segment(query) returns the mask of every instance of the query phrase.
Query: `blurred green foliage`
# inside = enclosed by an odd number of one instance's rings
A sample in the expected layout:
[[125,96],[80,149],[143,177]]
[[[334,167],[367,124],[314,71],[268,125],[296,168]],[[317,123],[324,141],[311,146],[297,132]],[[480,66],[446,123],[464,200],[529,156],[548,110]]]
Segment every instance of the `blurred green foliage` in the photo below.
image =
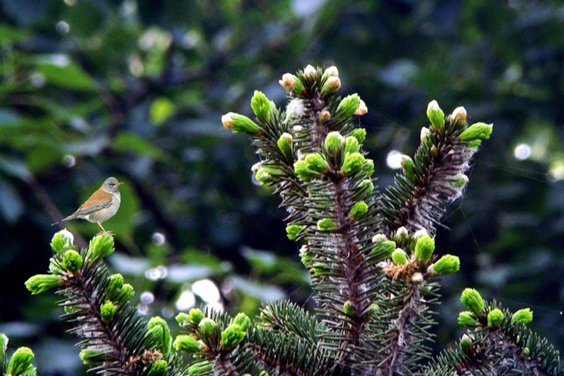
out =
[[[463,104],[470,117],[494,123],[495,131],[473,165],[467,196],[453,204],[437,240],[438,252],[460,255],[463,271],[445,280],[439,339],[443,344],[454,338],[458,296],[465,285],[479,288],[485,298],[500,298],[513,310],[531,306],[535,312],[534,326],[563,349],[564,342],[560,309],[564,301],[562,247],[564,236],[564,48],[563,8],[560,2],[418,1],[400,0],[351,2],[340,0],[292,1],[0,0],[0,284],[5,287],[0,295],[0,328],[13,339],[36,349],[40,374],[75,374],[78,358],[56,317],[59,313],[51,299],[30,298],[22,283],[30,276],[46,270],[53,222],[72,212],[110,175],[124,182],[120,212],[103,226],[116,234],[118,252],[112,264],[132,282],[148,314],[170,315],[183,292],[191,293],[194,282],[210,278],[218,288],[223,307],[254,313],[259,300],[284,296],[306,303],[310,294],[297,255],[297,247],[287,239],[277,199],[253,182],[250,167],[257,160],[242,137],[235,137],[221,127],[220,116],[228,110],[250,115],[249,101],[256,88],[280,104],[285,92],[276,84],[281,75],[308,65],[338,65],[345,93],[358,92],[370,110],[363,120],[381,187],[391,182],[394,171],[386,166],[387,153],[394,150],[413,155],[428,101],[436,99],[447,112]],[[91,223],[76,221],[63,224],[86,239],[97,231]],[[75,361],[49,361],[54,347]],[[142,292],[154,293],[154,301],[143,303]]]

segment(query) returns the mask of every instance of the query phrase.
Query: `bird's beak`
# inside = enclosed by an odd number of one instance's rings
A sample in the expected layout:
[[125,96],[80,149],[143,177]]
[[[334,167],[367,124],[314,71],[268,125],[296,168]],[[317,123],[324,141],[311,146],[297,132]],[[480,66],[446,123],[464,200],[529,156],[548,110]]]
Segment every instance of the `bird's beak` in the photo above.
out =
[[117,185],[119,186],[125,184],[122,182],[118,182]]

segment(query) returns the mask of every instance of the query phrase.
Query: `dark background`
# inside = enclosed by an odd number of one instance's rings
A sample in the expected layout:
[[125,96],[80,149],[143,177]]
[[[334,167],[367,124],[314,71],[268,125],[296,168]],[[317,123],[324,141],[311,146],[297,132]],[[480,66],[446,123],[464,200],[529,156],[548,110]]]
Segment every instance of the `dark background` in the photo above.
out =
[[[494,132],[473,161],[466,195],[451,205],[437,236],[438,252],[460,255],[463,270],[444,280],[437,349],[448,345],[464,331],[456,325],[460,292],[467,286],[478,288],[486,299],[497,299],[513,310],[531,307],[535,318],[532,326],[562,350],[564,343],[561,309],[564,301],[562,247],[564,239],[564,10],[560,2],[538,1],[313,1],[223,0],[162,1],[0,0],[0,331],[9,335],[12,349],[23,344],[33,348],[40,374],[75,375],[81,367],[74,338],[57,318],[62,312],[53,293],[32,297],[23,285],[27,277],[47,271],[51,236],[61,228],[49,225],[74,211],[109,175],[123,181],[120,213],[103,225],[116,234],[117,252],[109,261],[137,290],[134,300],[145,314],[171,318],[178,311],[177,301],[215,304],[229,310],[256,314],[258,302],[286,297],[312,306],[307,276],[297,257],[298,247],[286,238],[278,197],[253,182],[250,168],[257,160],[246,136],[233,136],[221,126],[221,115],[229,111],[250,115],[250,99],[257,88],[282,107],[286,94],[277,82],[283,74],[311,65],[338,66],[345,96],[357,91],[370,110],[360,119],[368,134],[365,144],[375,162],[381,189],[391,182],[395,171],[386,166],[386,156],[393,150],[412,155],[418,145],[420,128],[428,124],[425,113],[428,102],[436,98],[446,114],[462,104],[468,110],[468,121],[494,123]],[[98,231],[93,224],[79,221],[64,223],[83,243]]]

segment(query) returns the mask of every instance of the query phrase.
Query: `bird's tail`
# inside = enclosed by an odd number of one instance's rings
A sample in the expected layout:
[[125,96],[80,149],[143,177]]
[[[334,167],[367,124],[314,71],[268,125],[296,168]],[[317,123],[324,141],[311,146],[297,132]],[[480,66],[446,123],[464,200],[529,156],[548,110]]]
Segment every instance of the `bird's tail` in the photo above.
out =
[[58,221],[51,224],[51,226],[55,225],[61,222],[71,220],[76,218],[75,216],[71,215]]

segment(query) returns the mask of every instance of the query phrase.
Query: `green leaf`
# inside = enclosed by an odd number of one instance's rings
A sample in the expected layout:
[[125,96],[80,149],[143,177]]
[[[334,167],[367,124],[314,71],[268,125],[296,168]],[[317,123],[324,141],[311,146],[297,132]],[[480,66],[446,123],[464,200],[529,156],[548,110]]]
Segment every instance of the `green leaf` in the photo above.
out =
[[168,119],[176,113],[176,106],[172,101],[164,97],[160,97],[155,99],[152,103],[150,107],[149,114],[149,118],[152,123],[157,126],[162,124]]
[[114,149],[124,152],[125,151],[129,151],[137,153],[137,154],[149,156],[156,160],[165,161],[169,160],[169,156],[161,150],[150,143],[144,139],[133,133],[127,132],[123,132],[118,135],[114,141]]
[[0,25],[0,44],[4,44],[5,42],[9,42],[13,43],[21,41],[29,38],[29,33],[20,29],[17,29],[4,24]]
[[99,86],[97,82],[77,65],[73,63],[70,63],[66,65],[61,65],[46,62],[38,64],[37,69],[45,78],[47,82],[53,85],[68,89],[82,90],[89,91],[96,90]]

